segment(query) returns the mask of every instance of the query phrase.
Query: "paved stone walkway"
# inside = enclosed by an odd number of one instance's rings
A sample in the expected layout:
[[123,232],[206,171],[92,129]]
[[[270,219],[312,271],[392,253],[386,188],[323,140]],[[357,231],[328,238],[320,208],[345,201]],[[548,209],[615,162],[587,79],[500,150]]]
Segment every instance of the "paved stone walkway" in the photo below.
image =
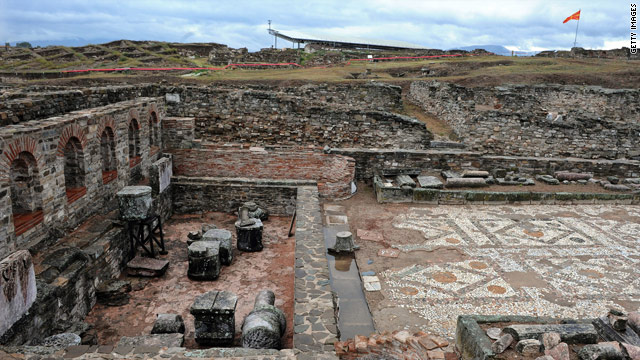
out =
[[405,308],[427,321],[422,330],[453,338],[457,316],[464,314],[514,314],[578,318],[593,317],[605,313],[612,307],[636,312],[640,307],[640,208],[634,206],[594,205],[590,206],[447,206],[411,208],[393,218],[393,228],[415,230],[422,234],[419,241],[385,235],[392,248],[408,253],[419,251],[439,251],[444,248],[459,250],[463,258],[438,262],[427,261],[389,268],[381,273],[382,291],[387,307]]

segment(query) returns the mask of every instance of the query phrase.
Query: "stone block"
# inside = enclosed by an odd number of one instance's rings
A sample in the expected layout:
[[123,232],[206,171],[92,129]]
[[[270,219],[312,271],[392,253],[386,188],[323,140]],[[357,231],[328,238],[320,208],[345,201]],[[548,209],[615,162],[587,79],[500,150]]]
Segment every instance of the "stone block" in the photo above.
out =
[[195,339],[198,344],[213,346],[228,346],[232,344],[234,338],[235,328],[235,311],[237,303],[237,296],[231,292],[223,291],[210,291],[197,297],[190,309],[191,314],[195,317]]
[[416,186],[416,184],[412,178],[408,175],[398,175],[395,180],[396,183],[398,187],[410,187],[412,188]]
[[521,354],[527,356],[532,356],[537,354],[540,352],[541,344],[539,340],[533,339],[525,339],[519,341],[516,345],[516,351]]
[[605,184],[604,187],[604,189],[612,191],[626,192],[631,191],[631,188],[625,185],[619,184]]
[[173,333],[169,334],[156,334],[131,337],[123,336],[116,345],[116,352],[119,348],[124,349],[129,349],[129,351],[134,348],[141,346],[180,347],[184,344],[184,335],[180,333]]
[[182,316],[178,314],[158,314],[155,322],[153,327],[151,331],[152,334],[157,334],[184,333],[185,329],[184,322]]
[[230,265],[233,260],[233,255],[232,234],[228,230],[220,229],[213,229],[207,231],[202,238],[203,241],[215,241],[219,242],[219,254],[222,265]]
[[484,187],[489,186],[483,178],[448,178],[446,181],[446,187],[449,188],[474,187]]
[[462,173],[462,177],[465,178],[486,178],[490,175],[488,171],[474,170],[467,170]]
[[121,219],[129,221],[146,219],[151,214],[152,208],[152,189],[148,186],[127,186],[121,190],[116,194],[119,206]]
[[169,261],[165,260],[145,257],[137,256],[127,263],[127,272],[129,276],[154,277],[158,277],[164,275],[169,265]]
[[258,207],[258,206],[255,202],[251,201],[243,203],[242,207],[246,207],[248,211],[248,215],[250,218],[261,219],[259,220],[264,221],[268,220],[268,215],[269,217],[268,211]]
[[237,239],[237,248],[241,251],[252,252],[261,251],[263,248],[262,240],[263,224],[259,219],[251,219],[253,223],[244,225],[242,220],[238,220],[235,224]]
[[128,293],[132,290],[131,284],[129,281],[115,280],[111,280],[103,283],[96,288],[96,299],[98,303],[110,306],[121,306],[128,303],[130,297]]
[[200,280],[215,280],[219,277],[221,264],[220,263],[220,241],[203,241],[205,240],[195,242],[188,247],[188,276],[193,279]]
[[583,180],[588,180],[593,177],[592,174],[586,173],[563,172],[562,172],[556,172],[554,177],[560,181],[564,181],[566,180],[570,181]]
[[0,262],[0,336],[3,334],[30,309],[36,298],[37,292],[34,268],[29,250],[21,250],[11,254]]
[[72,333],[62,333],[58,334],[45,338],[42,342],[42,346],[52,347],[60,349],[65,348],[72,346],[80,345],[82,340],[80,336],[76,334]]
[[419,186],[422,188],[439,189],[443,188],[444,185],[440,179],[434,176],[418,176],[417,178]]

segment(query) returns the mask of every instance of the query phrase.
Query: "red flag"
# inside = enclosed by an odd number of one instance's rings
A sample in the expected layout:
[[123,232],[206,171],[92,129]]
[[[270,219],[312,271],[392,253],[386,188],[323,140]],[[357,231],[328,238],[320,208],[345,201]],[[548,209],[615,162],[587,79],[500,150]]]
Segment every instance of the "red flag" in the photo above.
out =
[[579,11],[566,18],[563,22],[564,23],[566,23],[571,20],[579,20],[580,18],[580,9]]

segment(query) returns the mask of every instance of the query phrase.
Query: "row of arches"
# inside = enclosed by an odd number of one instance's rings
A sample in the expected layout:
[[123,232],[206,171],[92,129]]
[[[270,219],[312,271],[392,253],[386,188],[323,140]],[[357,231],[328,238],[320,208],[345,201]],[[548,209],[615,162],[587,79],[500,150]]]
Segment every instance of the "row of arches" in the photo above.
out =
[[[31,146],[21,146],[22,150],[9,162],[11,203],[15,234],[19,236],[43,220],[42,186],[38,163],[34,155],[36,151],[35,140],[26,140]],[[67,203],[70,204],[86,195],[85,141],[83,132],[78,128],[74,131],[65,129],[59,143],[58,156],[63,158],[64,181]],[[106,185],[117,178],[116,135],[112,119],[111,122],[104,126],[99,136],[100,152],[102,163],[102,183]],[[128,143],[129,165],[133,167],[140,163],[141,154],[140,133],[140,124],[136,118],[130,118],[128,129]],[[149,118],[149,146],[158,148],[160,144],[158,118],[155,112],[151,112]]]

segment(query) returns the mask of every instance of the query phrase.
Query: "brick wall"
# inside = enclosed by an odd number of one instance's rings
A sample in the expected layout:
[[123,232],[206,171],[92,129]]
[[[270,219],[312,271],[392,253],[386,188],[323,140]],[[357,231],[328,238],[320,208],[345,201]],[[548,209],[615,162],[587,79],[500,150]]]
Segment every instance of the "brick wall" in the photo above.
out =
[[179,176],[196,177],[227,177],[283,180],[287,179],[302,180],[311,180],[317,182],[320,194],[324,197],[335,199],[345,198],[351,196],[351,183],[354,179],[355,163],[350,157],[312,152],[285,152],[258,150],[254,151],[248,150],[181,149],[173,149],[168,151],[174,156],[174,174]]
[[[158,150],[153,151],[149,145],[149,119],[153,111],[157,114],[159,128],[164,114],[162,99],[142,98],[111,105],[73,112],[44,120],[24,122],[17,126],[0,127],[0,224],[0,258],[19,248],[30,248],[46,238],[58,238],[67,229],[73,228],[93,213],[104,210],[114,204],[112,200],[118,190],[130,183],[134,174],[138,173],[146,176],[150,165],[160,154]],[[33,159],[37,171],[34,190],[41,201],[41,213],[27,220],[25,232],[16,231],[15,222],[21,218],[13,214],[11,194],[11,164],[22,152],[28,152]],[[105,177],[102,170],[101,133],[107,127],[113,127],[114,139],[113,146],[116,165],[112,177]],[[128,147],[128,126],[134,117],[140,124],[139,134],[140,162],[131,168]],[[71,141],[80,155],[74,159],[79,175],[78,182],[64,181],[74,172],[64,171],[71,165],[64,150]],[[76,184],[75,192],[69,193],[69,184]]]

